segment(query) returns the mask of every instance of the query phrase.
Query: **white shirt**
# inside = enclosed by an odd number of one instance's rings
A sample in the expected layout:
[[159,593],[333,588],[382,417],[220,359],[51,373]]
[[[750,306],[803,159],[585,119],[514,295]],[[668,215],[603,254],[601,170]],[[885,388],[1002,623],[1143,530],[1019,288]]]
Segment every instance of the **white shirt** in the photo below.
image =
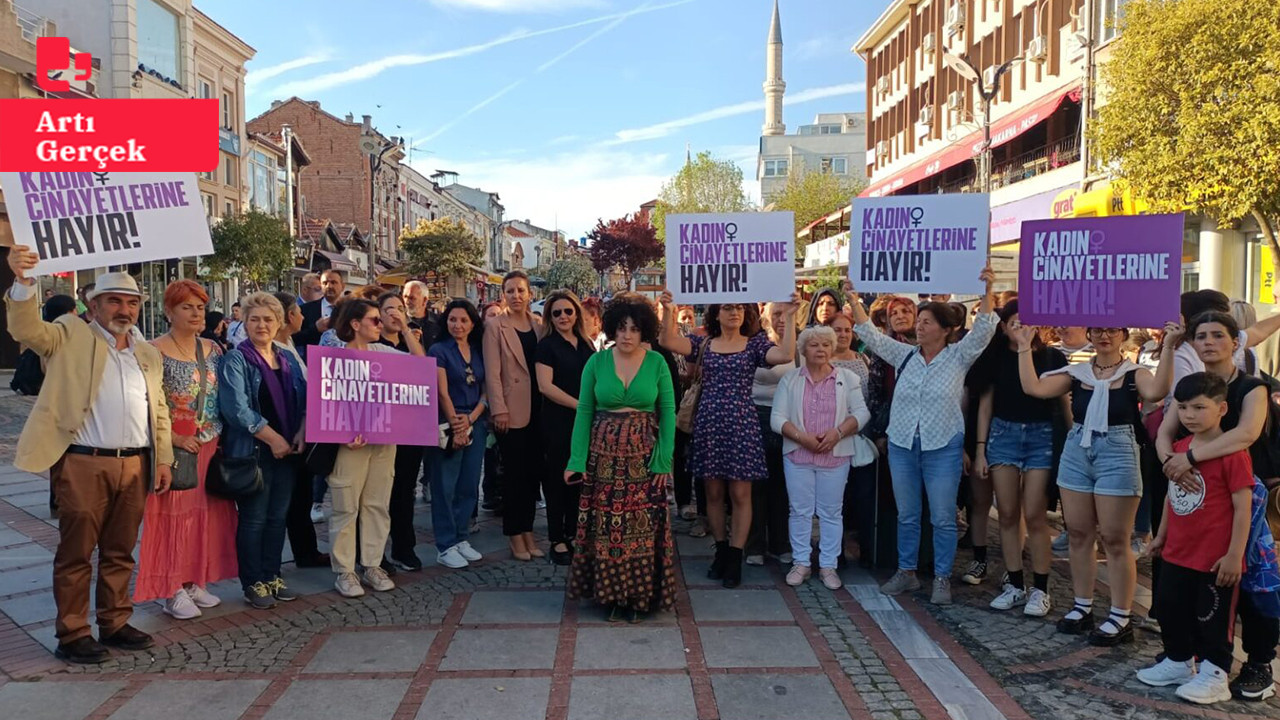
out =
[[237,346],[243,341],[247,339],[247,331],[244,322],[240,321],[233,321],[229,326],[227,336],[228,343],[233,347]]
[[321,319],[330,318],[334,307],[334,305],[328,301],[327,297],[321,296]]
[[865,342],[867,349],[897,369],[907,362],[896,382],[892,401],[888,440],[899,447],[911,449],[918,435],[922,451],[936,450],[944,447],[958,434],[962,434],[965,429],[961,404],[966,373],[993,337],[999,321],[994,312],[978,314],[970,331],[960,342],[948,345],[927,364],[917,347],[899,342],[883,334],[870,322],[858,324],[855,328],[858,337]]

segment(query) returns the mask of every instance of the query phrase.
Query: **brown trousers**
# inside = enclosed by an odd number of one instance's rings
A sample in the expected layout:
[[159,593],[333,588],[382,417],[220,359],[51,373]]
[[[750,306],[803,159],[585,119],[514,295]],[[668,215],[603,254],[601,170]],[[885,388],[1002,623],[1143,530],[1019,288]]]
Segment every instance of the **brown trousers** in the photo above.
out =
[[129,592],[129,583],[134,567],[134,551],[145,506],[146,482],[150,461],[146,454],[124,458],[113,458],[67,454],[52,477],[59,508],[58,513],[60,540],[54,560],[53,589],[57,610],[56,635],[61,645],[93,634],[88,623],[90,586],[93,572],[92,557],[96,547],[99,553],[96,592],[96,616],[100,637],[114,633],[129,621],[133,608]]

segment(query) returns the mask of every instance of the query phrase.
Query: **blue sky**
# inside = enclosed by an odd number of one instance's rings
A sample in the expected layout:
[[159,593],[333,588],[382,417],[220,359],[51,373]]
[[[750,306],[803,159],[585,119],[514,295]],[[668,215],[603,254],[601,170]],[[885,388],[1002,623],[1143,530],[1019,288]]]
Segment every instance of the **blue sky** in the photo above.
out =
[[[347,0],[205,0],[199,7],[258,50],[249,67],[247,117],[267,109],[272,99],[294,95],[317,100],[335,116],[371,114],[380,131],[413,139],[413,165],[427,174],[440,167],[460,172],[460,182],[501,193],[508,215],[579,236],[596,222],[630,212],[654,196],[683,161],[686,145],[737,161],[744,169],[745,185],[755,196],[754,161],[762,121],[765,43],[773,0],[386,0],[358,3]],[[848,49],[887,3],[879,0],[781,0],[788,128],[812,121],[814,113],[864,110],[865,64]]]

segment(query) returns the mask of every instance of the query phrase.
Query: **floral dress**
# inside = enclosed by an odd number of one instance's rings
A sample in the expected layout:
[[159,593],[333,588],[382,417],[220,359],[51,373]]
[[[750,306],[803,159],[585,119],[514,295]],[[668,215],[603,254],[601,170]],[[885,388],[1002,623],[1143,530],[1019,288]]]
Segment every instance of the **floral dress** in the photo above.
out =
[[203,487],[222,427],[218,406],[217,372],[223,352],[213,343],[207,343],[215,349],[206,358],[206,394],[203,417],[196,405],[200,389],[198,362],[175,359],[163,354],[163,386],[170,413],[172,434],[194,436],[203,444],[198,455],[199,481],[196,488],[147,495],[143,518],[137,580],[133,598],[135,602],[172,597],[183,584],[190,582],[200,586],[238,576],[238,565],[235,547],[237,512],[233,501],[209,495]]
[[[745,350],[734,353],[718,353],[708,347],[702,358],[702,387],[694,420],[688,463],[691,474],[697,478],[748,481],[765,480],[768,475],[760,427],[751,392],[756,368],[769,367],[765,357],[774,344],[763,331],[749,338]],[[692,335],[688,337],[692,347],[687,359],[690,363],[696,362],[702,342],[710,342],[710,338]]]

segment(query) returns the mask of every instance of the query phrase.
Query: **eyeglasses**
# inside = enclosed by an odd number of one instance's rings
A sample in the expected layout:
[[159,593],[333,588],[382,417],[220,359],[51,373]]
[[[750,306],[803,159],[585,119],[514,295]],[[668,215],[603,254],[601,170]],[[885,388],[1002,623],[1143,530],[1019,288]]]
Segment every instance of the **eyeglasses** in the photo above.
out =
[[571,307],[552,310],[551,314],[553,318],[558,318],[562,316],[572,317],[575,316],[575,310]]
[[1124,328],[1092,328],[1091,332],[1103,335],[1120,335],[1124,333]]
[[720,307],[720,312],[745,312],[745,306],[740,304],[722,304]]

